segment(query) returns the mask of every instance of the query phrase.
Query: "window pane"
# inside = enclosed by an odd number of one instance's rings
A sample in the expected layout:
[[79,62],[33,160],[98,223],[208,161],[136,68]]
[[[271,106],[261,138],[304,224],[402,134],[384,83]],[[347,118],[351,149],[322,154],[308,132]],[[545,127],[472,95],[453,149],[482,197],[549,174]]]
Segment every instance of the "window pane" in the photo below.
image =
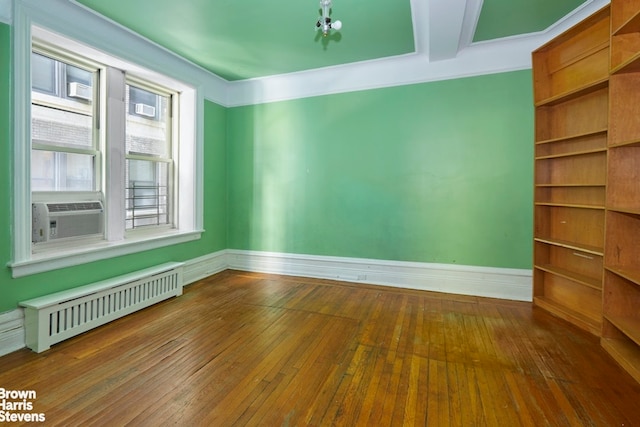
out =
[[93,118],[91,115],[33,104],[32,107],[32,139],[34,142],[45,143],[62,147],[93,148]]
[[31,163],[31,181],[32,191],[94,191],[94,185],[93,178],[94,176],[94,170],[95,156],[91,155],[66,153],[40,150],[32,150]]
[[72,101],[71,104],[61,101],[62,108],[84,106],[90,105],[93,99],[93,89],[95,76],[95,72],[89,71],[61,61],[56,60],[40,54],[33,52],[31,65],[32,67],[32,90],[54,96],[65,100]]
[[161,95],[132,86],[127,85],[126,94],[127,99],[126,148],[127,154],[140,154],[166,158],[170,157],[169,139],[168,114],[169,97]]
[[169,168],[167,163],[142,160],[126,160],[127,183],[126,196],[126,228],[130,229],[144,226],[169,224]]
[[32,140],[35,148],[50,148],[42,145],[93,150],[96,146],[94,139],[93,85],[97,72],[88,71],[67,63],[50,58],[36,53],[32,53],[32,91],[31,128]]
[[[129,111],[133,114],[151,118],[159,117],[158,104],[158,95],[152,92],[129,85],[128,88],[129,102]],[[140,104],[153,108],[145,111],[141,110]]]
[[31,64],[32,68],[32,86],[34,90],[42,91],[42,92],[54,95],[57,94],[55,82],[56,77],[55,68],[55,62],[54,60],[39,54],[32,53],[32,60]]
[[92,86],[92,80],[93,76],[91,72],[74,66],[66,63],[66,69],[67,83],[77,82],[88,86]]

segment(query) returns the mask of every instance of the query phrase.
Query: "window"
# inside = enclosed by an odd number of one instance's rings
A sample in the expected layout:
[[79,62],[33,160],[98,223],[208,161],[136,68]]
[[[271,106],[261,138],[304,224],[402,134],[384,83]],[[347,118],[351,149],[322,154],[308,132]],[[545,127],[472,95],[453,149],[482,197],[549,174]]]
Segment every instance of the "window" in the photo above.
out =
[[172,149],[171,132],[171,104],[172,95],[127,84],[126,89],[127,108],[126,139],[126,229],[132,229],[154,225],[165,225],[171,223],[171,210],[173,164],[171,156]]
[[[104,145],[99,143],[98,117],[103,109],[107,117],[118,115],[96,97],[101,84],[100,69],[108,70],[108,66],[103,64],[83,65],[90,63],[84,58],[56,52],[53,48],[36,44],[32,56],[32,104],[31,108],[32,128],[31,188],[36,200],[54,203],[64,192],[67,198],[84,197],[81,192],[97,193],[102,201],[123,195],[125,202],[124,213],[126,231],[154,226],[172,227],[174,199],[174,177],[172,120],[173,100],[179,95],[152,82],[129,76],[108,90],[107,97],[113,97],[124,85],[124,135],[124,159],[117,156],[121,143],[116,135],[105,135]],[[102,158],[125,163],[125,179],[123,188],[118,188],[110,183],[102,189],[99,185]],[[42,238],[34,239],[34,245],[41,245]],[[122,112],[116,105],[113,110]]]
[[32,68],[32,88],[36,91],[55,96],[69,99],[90,104],[93,98],[91,90],[94,85],[94,70],[86,69],[63,62],[49,57],[45,54],[34,51],[31,58]]
[[86,68],[46,56],[35,51],[32,54],[31,133],[32,138],[31,173],[31,191],[94,191],[98,182],[96,176],[99,171],[99,156],[94,108],[94,97],[93,88],[98,81],[96,68]]
[[[134,86],[128,85],[127,88],[127,96],[128,114],[131,115],[153,120],[162,120],[162,110],[167,108],[166,98],[151,91]],[[161,105],[162,100],[166,101]]]
[[[18,32],[15,41],[17,55],[14,66],[15,107],[14,126],[14,229],[12,275],[16,277],[199,239],[202,229],[202,155],[202,112],[203,98],[189,85],[36,26],[30,26],[31,32]],[[173,75],[181,75],[183,65],[173,63],[174,59],[162,59]],[[69,214],[65,209],[72,209],[79,220],[60,217]],[[32,226],[37,223],[48,229],[37,233]],[[77,206],[96,206],[88,211]],[[66,211],[51,210],[62,205]]]

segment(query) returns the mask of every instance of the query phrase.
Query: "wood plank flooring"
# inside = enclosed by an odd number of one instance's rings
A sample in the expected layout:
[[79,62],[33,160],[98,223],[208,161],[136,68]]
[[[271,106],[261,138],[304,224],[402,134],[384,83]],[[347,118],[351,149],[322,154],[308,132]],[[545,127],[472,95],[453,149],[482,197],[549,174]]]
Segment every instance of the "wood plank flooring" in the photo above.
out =
[[186,287],[184,296],[164,302],[57,345],[40,355],[25,349],[0,358],[0,389],[37,391],[31,412],[45,414],[46,425],[85,426],[153,426],[170,425],[193,426],[423,426],[640,426],[640,386],[601,349],[596,338],[526,303],[341,283],[328,281],[227,271]]

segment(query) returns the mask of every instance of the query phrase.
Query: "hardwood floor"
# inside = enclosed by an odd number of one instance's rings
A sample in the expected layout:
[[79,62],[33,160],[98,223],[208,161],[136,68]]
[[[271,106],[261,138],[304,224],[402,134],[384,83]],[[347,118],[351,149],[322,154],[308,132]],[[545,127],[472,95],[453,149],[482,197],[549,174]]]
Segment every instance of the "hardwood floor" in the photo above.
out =
[[640,386],[601,349],[596,338],[525,303],[306,279],[227,271],[184,288],[185,294],[64,342],[39,355],[25,349],[0,358],[0,386],[6,390],[35,390],[37,397],[26,399],[33,405],[31,412],[45,414],[47,425],[223,426],[242,425],[287,426],[369,425],[376,426],[424,425],[445,426],[640,426]]

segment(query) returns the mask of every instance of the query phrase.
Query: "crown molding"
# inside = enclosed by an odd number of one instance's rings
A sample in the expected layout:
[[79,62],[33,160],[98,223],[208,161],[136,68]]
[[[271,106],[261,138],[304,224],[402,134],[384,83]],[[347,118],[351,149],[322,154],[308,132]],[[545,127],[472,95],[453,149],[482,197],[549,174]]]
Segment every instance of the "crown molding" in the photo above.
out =
[[[429,38],[422,33],[416,53],[286,74],[229,82],[226,106],[231,107],[282,101],[317,96],[429,82],[521,70],[531,68],[531,52],[608,4],[606,0],[592,0],[585,3],[542,32],[535,33],[470,44],[465,47],[469,35],[462,34],[459,53],[454,57],[437,61],[430,60],[425,44]],[[479,13],[482,5],[477,2],[469,0],[467,5],[471,7],[464,19],[467,23],[478,19],[474,15]],[[422,20],[427,12],[425,7],[419,7]]]
[[530,68],[531,64],[530,55],[532,45],[523,40],[516,44],[510,43],[498,49],[488,45],[468,48],[458,54],[456,58],[441,61],[431,62],[426,55],[413,54],[356,63],[262,78],[230,82],[229,87],[227,106],[231,107],[282,101],[317,96],[389,87],[451,79]]

